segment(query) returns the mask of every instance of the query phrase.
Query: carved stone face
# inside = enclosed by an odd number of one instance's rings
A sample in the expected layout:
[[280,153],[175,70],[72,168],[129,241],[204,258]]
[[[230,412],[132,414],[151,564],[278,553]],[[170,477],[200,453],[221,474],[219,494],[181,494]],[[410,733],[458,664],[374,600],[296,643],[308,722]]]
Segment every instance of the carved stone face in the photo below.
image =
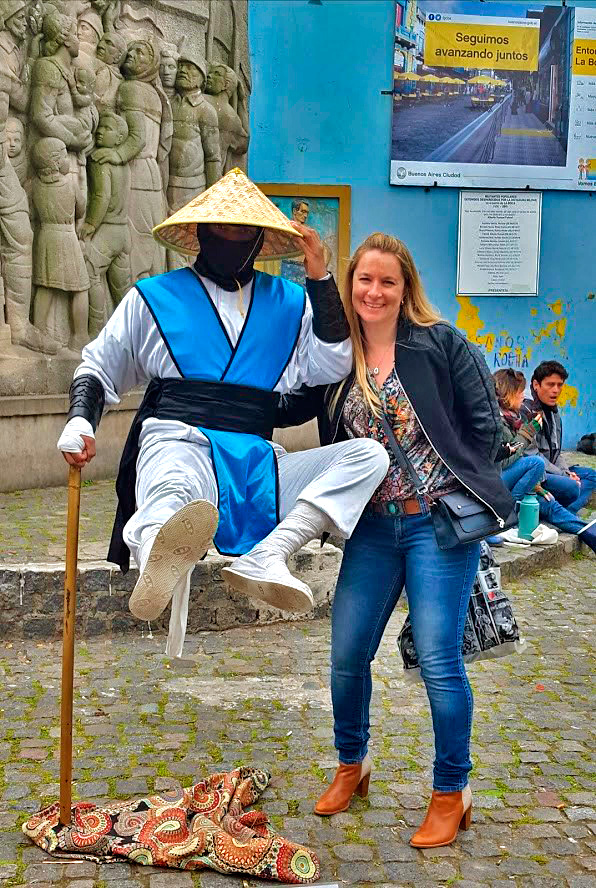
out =
[[121,144],[123,140],[123,136],[117,125],[115,120],[107,116],[105,117],[101,116],[95,138],[97,147],[114,148]]
[[192,63],[186,60],[179,60],[177,67],[177,74],[175,82],[176,88],[182,91],[188,91],[202,88],[205,80],[202,72]]
[[24,8],[17,12],[8,19],[5,25],[6,29],[12,34],[16,41],[20,41],[25,38],[27,33],[28,17],[26,8]]
[[206,85],[206,92],[211,95],[218,95],[225,90],[226,86],[225,77],[225,70],[221,67],[214,67],[209,70]]
[[160,66],[160,76],[163,86],[171,88],[175,86],[178,67],[176,60],[170,56],[162,56]]
[[94,72],[86,68],[77,68],[75,72],[75,79],[77,87],[77,90],[80,96],[92,96],[96,80]]
[[140,42],[135,42],[129,46],[123,66],[124,72],[133,76],[140,74],[148,70],[152,64],[153,58],[151,50],[148,44]]
[[77,27],[77,35],[80,43],[96,48],[99,42],[99,36],[93,27],[87,22],[83,20],[79,20]]
[[24,143],[24,131],[21,122],[15,118],[8,118],[5,128],[7,152],[10,158],[17,157],[22,151]]
[[76,58],[79,53],[79,42],[76,31],[76,23],[74,20],[70,27],[63,35],[63,44],[68,50],[71,57]]
[[121,64],[126,56],[126,48],[121,46],[109,33],[103,36],[97,45],[96,54],[97,58],[108,65]]

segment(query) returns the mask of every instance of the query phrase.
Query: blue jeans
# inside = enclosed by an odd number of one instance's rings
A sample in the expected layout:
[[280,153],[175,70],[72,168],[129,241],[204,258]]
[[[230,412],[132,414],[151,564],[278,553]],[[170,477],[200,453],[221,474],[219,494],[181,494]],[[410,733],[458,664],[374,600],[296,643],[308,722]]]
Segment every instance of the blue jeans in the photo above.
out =
[[[531,493],[544,476],[544,462],[541,456],[522,456],[515,464],[501,472],[504,482],[511,492],[515,500],[520,501],[526,493]],[[559,503],[556,499],[550,501],[538,496],[540,517],[564,532],[576,534],[586,525],[574,513]],[[577,483],[565,477],[566,482],[574,485],[575,493],[579,490]],[[548,475],[549,480],[558,476]]]
[[572,512],[560,504],[556,499],[550,501],[538,496],[539,502],[539,510],[540,518],[545,520],[560,530],[567,533],[576,534],[587,525],[587,523],[578,518],[576,514]]
[[536,486],[543,480],[545,472],[545,465],[542,457],[535,455],[530,456],[522,456],[511,466],[502,470],[502,479],[516,501],[520,501],[524,495],[533,492]]
[[359,763],[367,753],[369,734],[369,712],[372,689],[371,666],[385,628],[405,584],[415,646],[430,703],[435,739],[434,788],[443,791],[461,790],[466,784],[471,765],[469,750],[474,702],[461,655],[464,624],[479,557],[479,543],[474,543],[443,551],[438,548],[429,513],[407,516],[378,517],[365,512],[351,538],[347,540],[332,609],[332,660],[331,683],[334,718],[335,742],[342,764]]
[[555,496],[558,502],[572,512],[576,513],[588,503],[594,490],[596,490],[596,470],[590,468],[572,465],[571,470],[579,476],[581,483],[579,484],[567,476],[563,476],[547,473],[544,487]]

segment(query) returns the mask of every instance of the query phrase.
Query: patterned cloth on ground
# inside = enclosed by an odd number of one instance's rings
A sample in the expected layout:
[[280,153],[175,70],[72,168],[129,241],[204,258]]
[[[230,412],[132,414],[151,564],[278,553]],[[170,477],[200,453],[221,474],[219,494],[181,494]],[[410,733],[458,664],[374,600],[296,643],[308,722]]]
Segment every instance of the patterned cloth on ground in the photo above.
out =
[[83,858],[100,862],[113,862],[126,859],[132,863],[190,870],[210,869],[227,874],[237,873],[293,884],[307,884],[319,878],[320,870],[318,858],[307,848],[288,841],[270,830],[265,812],[244,810],[258,799],[269,783],[270,775],[266,772],[251,768],[239,768],[227,773],[215,774],[190,787],[172,789],[143,798],[99,806],[86,802],[73,804],[71,826],[65,827],[59,823],[59,803],[55,803],[32,816],[22,827],[24,833],[44,850],[56,856]]

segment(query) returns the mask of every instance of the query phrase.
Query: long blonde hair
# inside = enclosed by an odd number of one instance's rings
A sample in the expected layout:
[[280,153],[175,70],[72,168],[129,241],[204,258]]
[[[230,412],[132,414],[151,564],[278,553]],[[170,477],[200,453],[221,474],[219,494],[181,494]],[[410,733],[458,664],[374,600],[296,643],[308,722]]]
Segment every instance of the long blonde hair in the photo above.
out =
[[[400,310],[400,317],[405,317],[409,322],[421,326],[430,326],[440,321],[440,316],[432,306],[425,292],[411,253],[404,243],[391,235],[375,232],[367,237],[354,253],[348,267],[342,300],[350,328],[355,376],[368,406],[374,415],[379,415],[381,403],[377,393],[370,383],[366,363],[362,328],[360,320],[354,308],[352,300],[353,279],[358,264],[367,251],[375,250],[395,256],[400,265],[404,279],[404,292]],[[330,413],[334,410],[339,400],[343,388],[342,384],[335,393],[330,402]]]

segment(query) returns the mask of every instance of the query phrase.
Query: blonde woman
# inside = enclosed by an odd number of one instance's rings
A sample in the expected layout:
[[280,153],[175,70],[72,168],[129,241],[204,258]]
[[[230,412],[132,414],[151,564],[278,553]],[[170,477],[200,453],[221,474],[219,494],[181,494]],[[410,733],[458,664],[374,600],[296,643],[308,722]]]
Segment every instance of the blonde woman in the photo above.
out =
[[[478,542],[441,551],[436,543],[431,516],[432,503],[447,492],[464,487],[481,499],[498,517],[507,518],[513,504],[494,464],[500,441],[500,417],[490,373],[478,350],[433,310],[425,294],[411,254],[403,242],[379,232],[368,237],[356,251],[349,265],[344,303],[351,330],[355,366],[346,380],[331,386],[305,389],[281,399],[278,425],[296,425],[317,415],[322,445],[347,438],[368,437],[381,442],[390,453],[390,467],[346,546],[332,610],[332,692],[335,738],[340,761],[334,780],[315,806],[315,813],[329,815],[348,809],[353,794],[367,795],[371,766],[368,755],[371,664],[388,621],[405,585],[407,590],[414,640],[431,708],[435,740],[433,794],[425,821],[410,840],[415,847],[447,845],[470,823],[472,801],[467,779],[471,766],[469,749],[472,720],[472,695],[461,655],[464,620],[479,557]],[[411,478],[399,469],[380,421],[383,413],[426,488],[426,495],[418,497]]]

